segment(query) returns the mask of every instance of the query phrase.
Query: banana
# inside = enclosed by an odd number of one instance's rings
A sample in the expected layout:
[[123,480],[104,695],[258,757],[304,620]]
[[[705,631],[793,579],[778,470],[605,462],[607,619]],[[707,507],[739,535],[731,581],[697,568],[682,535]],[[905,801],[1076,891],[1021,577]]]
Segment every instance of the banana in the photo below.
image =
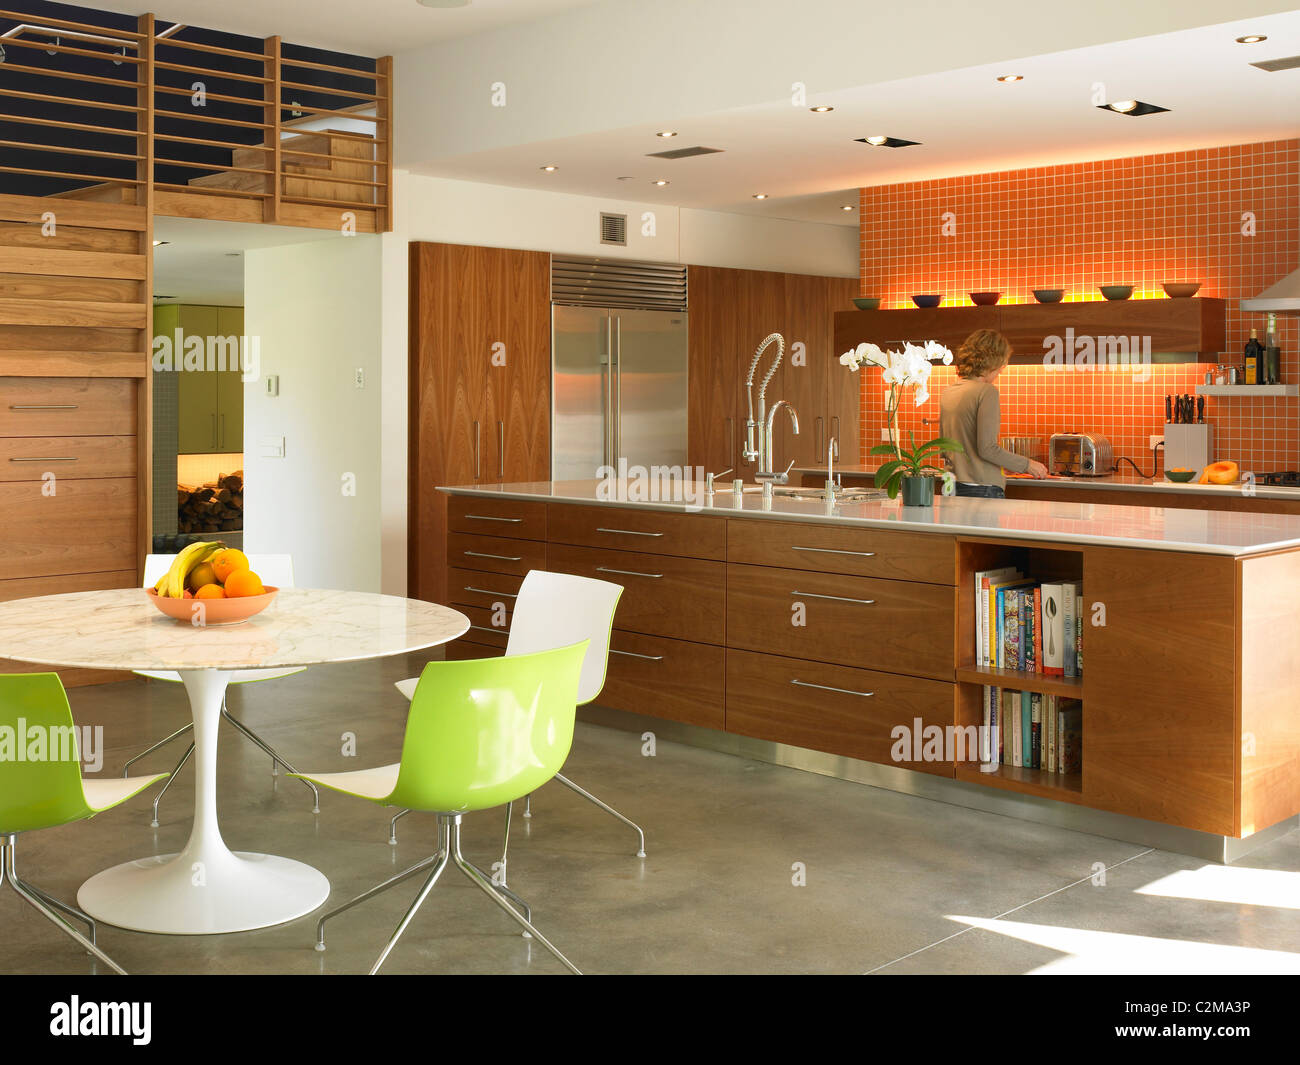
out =
[[186,581],[190,572],[197,566],[225,548],[225,543],[218,542],[197,542],[189,544],[176,555],[168,570],[154,587],[160,596],[172,598],[183,598]]

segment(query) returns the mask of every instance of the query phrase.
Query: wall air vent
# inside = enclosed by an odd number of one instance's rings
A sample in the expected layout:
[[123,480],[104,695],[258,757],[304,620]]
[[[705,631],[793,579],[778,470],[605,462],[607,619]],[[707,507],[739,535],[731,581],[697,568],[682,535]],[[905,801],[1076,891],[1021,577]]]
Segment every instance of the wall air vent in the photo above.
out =
[[552,260],[552,302],[556,304],[633,309],[687,310],[687,279],[685,265],[618,259],[578,257],[553,255]]
[[1254,62],[1249,65],[1265,71],[1270,72],[1300,68],[1300,55],[1276,59]]
[[627,224],[627,215],[600,212],[600,244],[626,246],[627,242],[626,228]]
[[674,149],[656,153],[647,153],[647,157],[673,160],[703,155],[720,153],[724,150],[698,146]]

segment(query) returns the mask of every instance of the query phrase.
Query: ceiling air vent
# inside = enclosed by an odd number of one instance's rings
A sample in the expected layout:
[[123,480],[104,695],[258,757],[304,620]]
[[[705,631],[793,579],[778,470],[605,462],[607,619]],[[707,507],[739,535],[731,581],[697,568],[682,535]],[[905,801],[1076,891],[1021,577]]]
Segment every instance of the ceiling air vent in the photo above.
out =
[[627,215],[600,212],[600,244],[626,246],[627,242],[626,231]]
[[1250,63],[1251,66],[1270,72],[1300,68],[1300,55]]
[[724,150],[698,146],[675,149],[656,153],[647,153],[647,157],[673,160],[703,155],[720,153]]

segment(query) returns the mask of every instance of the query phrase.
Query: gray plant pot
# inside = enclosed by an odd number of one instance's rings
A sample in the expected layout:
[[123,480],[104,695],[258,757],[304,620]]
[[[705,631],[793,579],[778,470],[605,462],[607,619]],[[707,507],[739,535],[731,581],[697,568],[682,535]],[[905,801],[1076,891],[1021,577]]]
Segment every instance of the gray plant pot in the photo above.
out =
[[932,506],[934,499],[934,490],[935,478],[928,476],[903,476],[901,480],[901,498],[904,506]]

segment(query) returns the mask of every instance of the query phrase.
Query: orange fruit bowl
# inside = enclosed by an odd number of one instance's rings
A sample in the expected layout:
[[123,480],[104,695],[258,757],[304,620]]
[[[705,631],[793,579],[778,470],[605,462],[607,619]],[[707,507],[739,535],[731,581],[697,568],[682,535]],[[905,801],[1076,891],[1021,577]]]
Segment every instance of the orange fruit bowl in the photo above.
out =
[[257,595],[216,599],[174,598],[159,596],[154,588],[144,589],[149,600],[160,612],[174,620],[199,627],[236,624],[246,621],[268,607],[279,591],[278,587],[266,586],[263,594]]

